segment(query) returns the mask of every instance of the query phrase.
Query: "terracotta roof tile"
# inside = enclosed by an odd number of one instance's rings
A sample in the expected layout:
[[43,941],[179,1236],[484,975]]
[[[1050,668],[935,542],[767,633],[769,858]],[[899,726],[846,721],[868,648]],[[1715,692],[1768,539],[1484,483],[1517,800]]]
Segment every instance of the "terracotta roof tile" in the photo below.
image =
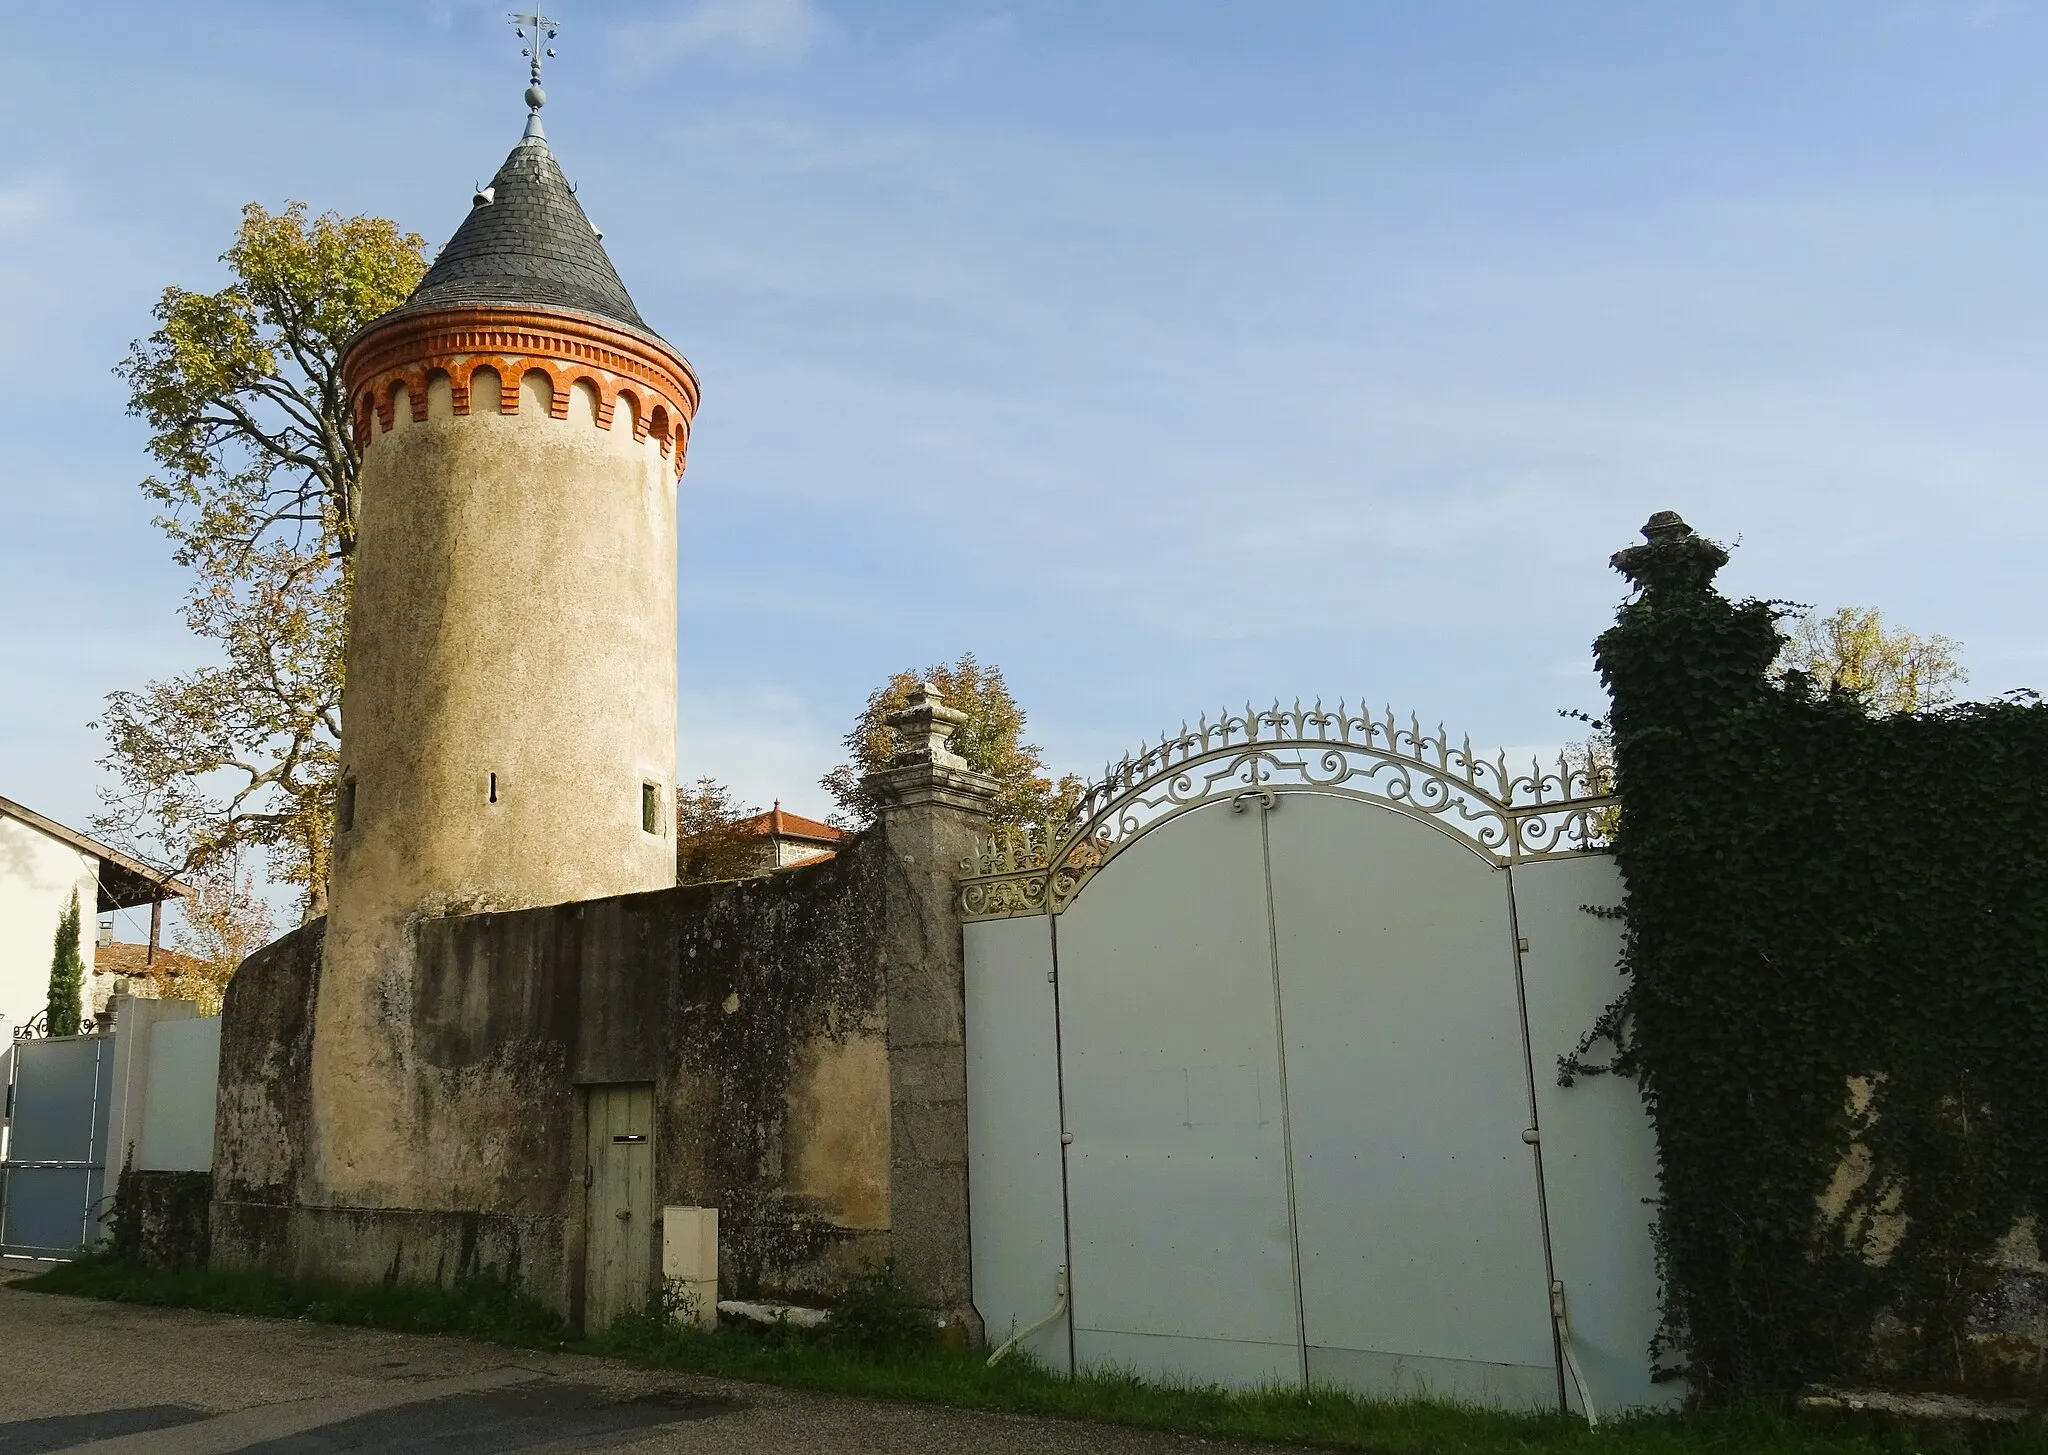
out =
[[191,973],[205,968],[207,962],[194,957],[158,947],[153,965],[146,965],[148,946],[138,943],[117,942],[95,945],[92,974],[137,977]]
[[836,844],[850,837],[849,831],[807,817],[782,810],[778,802],[770,811],[740,821],[736,826],[743,831],[767,837],[789,838]]

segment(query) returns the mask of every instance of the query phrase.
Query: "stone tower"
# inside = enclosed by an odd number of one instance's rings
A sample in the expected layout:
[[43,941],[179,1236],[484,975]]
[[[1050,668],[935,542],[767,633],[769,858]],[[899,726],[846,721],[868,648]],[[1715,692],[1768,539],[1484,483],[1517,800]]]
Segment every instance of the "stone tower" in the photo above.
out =
[[342,364],[362,466],[329,917],[310,1070],[310,1152],[301,1197],[309,1209],[438,1209],[491,1152],[426,1127],[411,1038],[413,927],[422,918],[577,901],[673,885],[676,722],[676,491],[699,393],[691,365],[643,322],[544,138],[537,75],[525,132],[410,298],[353,339]]

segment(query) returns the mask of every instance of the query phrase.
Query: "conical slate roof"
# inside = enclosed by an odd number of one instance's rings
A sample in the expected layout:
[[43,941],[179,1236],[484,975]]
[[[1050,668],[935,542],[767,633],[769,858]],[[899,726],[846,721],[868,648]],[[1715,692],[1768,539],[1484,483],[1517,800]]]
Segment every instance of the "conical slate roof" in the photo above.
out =
[[539,130],[536,117],[490,183],[491,201],[475,204],[409,299],[386,318],[443,308],[482,305],[523,305],[568,310],[598,317],[651,335]]

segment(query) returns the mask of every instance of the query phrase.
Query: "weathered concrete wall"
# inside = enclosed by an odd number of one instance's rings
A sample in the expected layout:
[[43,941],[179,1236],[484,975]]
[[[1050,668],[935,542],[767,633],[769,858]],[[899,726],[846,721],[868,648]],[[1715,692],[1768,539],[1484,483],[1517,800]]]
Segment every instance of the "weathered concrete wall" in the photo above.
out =
[[[307,1172],[313,1141],[312,1064],[316,1007],[325,970],[326,921],[300,927],[244,961],[229,985],[223,1013],[215,1137],[211,1259],[219,1267],[267,1267],[290,1277],[365,1282],[403,1278],[439,1281],[488,1269],[517,1272],[540,1287],[561,1283],[558,1228],[497,1209],[418,1203],[374,1211],[331,1203]],[[460,1138],[460,1128],[446,1128],[431,1140]]]
[[141,1171],[125,1168],[118,1179],[111,1252],[151,1269],[170,1270],[205,1266],[209,1260],[209,1222],[212,1175],[204,1171]]
[[296,929],[248,957],[228,984],[224,1004],[216,1110],[212,1228],[213,1259],[222,1266],[287,1266],[293,1209],[299,1195],[309,1128],[309,1064],[326,921],[317,920]]
[[[601,426],[589,383],[569,387],[566,419],[551,418],[552,384],[537,370],[518,383],[519,411],[502,414],[498,375],[481,369],[470,380],[470,413],[456,414],[446,372],[428,374],[424,421],[404,397],[365,447],[342,740],[341,792],[313,1075],[314,1119],[307,1171],[325,1200],[415,1206],[442,1178],[431,1146],[412,1137],[397,1096],[417,1072],[385,1030],[410,995],[411,927],[420,918],[557,903],[674,885],[672,816],[676,699],[676,475],[654,437],[635,438],[634,409],[626,402]],[[643,827],[643,783],[656,785],[654,832]],[[504,1068],[474,1073],[505,1087]]]
[[851,1264],[887,1256],[890,1250],[890,1104],[883,993],[883,841],[875,834],[826,862],[732,883],[692,886],[556,906],[417,921],[407,947],[405,993],[388,1001],[378,1030],[396,1049],[397,1080],[363,1105],[390,1107],[401,1122],[381,1132],[408,1145],[419,1178],[406,1198],[377,1203],[339,1198],[308,1172],[310,1030],[322,975],[319,925],[296,932],[247,961],[231,986],[224,1024],[214,1229],[216,1257],[224,1263],[263,1263],[302,1278],[446,1278],[484,1269],[515,1272],[532,1292],[579,1317],[583,1261],[584,1086],[652,1082],[657,1097],[656,1202],[719,1206],[723,1277],[730,1292],[831,1288]]

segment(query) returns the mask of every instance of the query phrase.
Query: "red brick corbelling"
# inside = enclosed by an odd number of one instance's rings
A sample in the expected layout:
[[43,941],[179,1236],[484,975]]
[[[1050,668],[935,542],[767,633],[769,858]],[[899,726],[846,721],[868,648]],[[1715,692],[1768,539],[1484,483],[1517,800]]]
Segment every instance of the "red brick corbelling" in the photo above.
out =
[[552,388],[550,416],[567,420],[571,388],[579,381],[589,384],[597,397],[596,423],[609,430],[621,397],[630,400],[636,441],[653,436],[680,476],[700,389],[692,369],[681,356],[655,340],[584,316],[509,306],[473,306],[402,316],[374,325],[351,345],[342,362],[358,451],[368,447],[374,427],[387,432],[395,422],[396,394],[403,387],[415,423],[427,420],[428,386],[436,373],[447,377],[456,415],[470,413],[472,380],[476,370],[488,368],[497,374],[501,414],[518,413],[522,382],[530,372],[544,375]]

